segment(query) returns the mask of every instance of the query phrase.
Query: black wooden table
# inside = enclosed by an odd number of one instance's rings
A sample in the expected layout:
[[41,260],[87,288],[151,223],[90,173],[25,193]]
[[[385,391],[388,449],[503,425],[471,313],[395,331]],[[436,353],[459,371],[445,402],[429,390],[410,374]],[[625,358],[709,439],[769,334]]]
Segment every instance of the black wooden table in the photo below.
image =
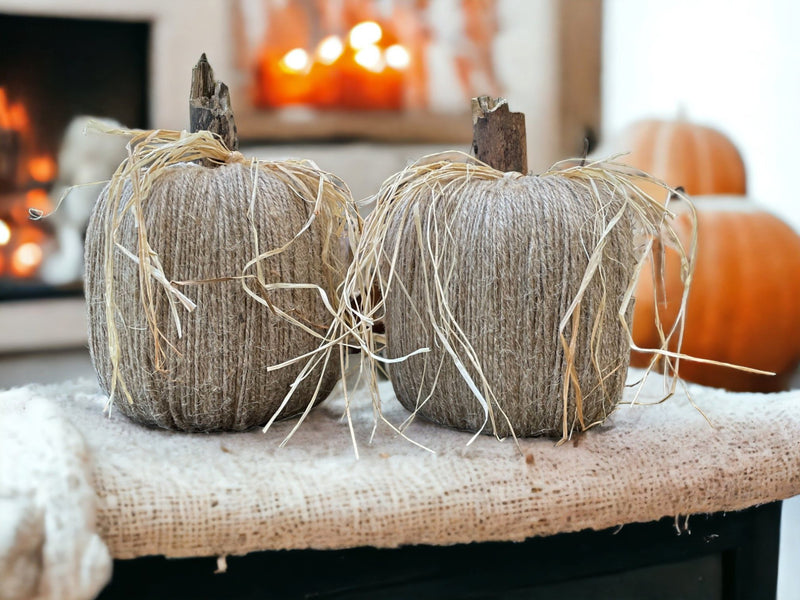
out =
[[334,598],[439,600],[457,598],[632,600],[700,599],[707,600],[774,600],[776,593],[781,503],[777,502],[735,513],[693,516],[688,521],[667,519],[652,523],[627,525],[617,530],[590,531],[530,539],[520,543],[481,543],[445,547],[412,546],[395,549],[359,548],[335,551],[296,550],[262,552],[228,559],[228,572],[215,575],[216,558],[169,559],[153,557],[114,561],[114,578],[99,598],[196,599],[233,599]]

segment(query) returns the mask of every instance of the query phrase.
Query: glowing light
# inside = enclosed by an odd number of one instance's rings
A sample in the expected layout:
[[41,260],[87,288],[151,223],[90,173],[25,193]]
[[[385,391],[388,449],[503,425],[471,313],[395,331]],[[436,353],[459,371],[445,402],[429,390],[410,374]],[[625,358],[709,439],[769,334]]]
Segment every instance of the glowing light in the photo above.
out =
[[306,50],[300,48],[296,48],[286,53],[280,62],[282,68],[289,73],[300,73],[306,70],[310,64],[310,59]]
[[358,51],[354,57],[355,62],[366,69],[375,72],[379,72],[384,69],[384,64],[381,51],[377,46],[371,45]]
[[329,36],[321,40],[317,48],[316,53],[320,62],[327,65],[332,64],[337,61],[342,54],[344,49],[341,39],[337,36]]
[[369,46],[376,44],[382,37],[383,33],[381,27],[376,23],[372,21],[365,21],[354,26],[349,33],[349,43],[352,48],[356,50],[360,50],[365,49]]
[[21,245],[15,250],[12,256],[11,263],[12,268],[15,274],[19,276],[28,276],[34,273],[42,260],[43,254],[41,247],[37,244],[32,242],[28,242]]
[[47,182],[52,181],[55,177],[57,168],[54,159],[47,155],[42,155],[30,159],[28,163],[28,170],[31,178],[38,182]]
[[0,86],[0,129],[9,129],[22,132],[26,131],[29,127],[29,120],[27,112],[24,105],[18,102],[13,104],[10,103],[6,92],[4,88]]
[[11,129],[11,119],[9,113],[9,105],[7,95],[4,88],[0,85],[0,129]]
[[395,44],[386,49],[385,54],[386,61],[389,66],[395,69],[400,70],[407,68],[410,63],[410,55],[406,48],[398,44]]
[[18,131],[23,132],[27,131],[30,127],[30,122],[27,111],[24,105],[20,103],[15,103],[10,106],[9,111],[9,117],[12,128]]
[[10,228],[6,222],[0,219],[0,246],[6,246],[10,240],[11,236],[11,232]]

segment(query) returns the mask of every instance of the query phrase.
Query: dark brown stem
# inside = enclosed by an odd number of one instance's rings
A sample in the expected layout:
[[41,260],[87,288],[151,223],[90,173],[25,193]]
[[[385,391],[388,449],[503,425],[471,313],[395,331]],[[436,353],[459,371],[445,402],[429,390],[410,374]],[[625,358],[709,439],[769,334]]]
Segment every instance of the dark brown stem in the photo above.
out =
[[515,171],[525,174],[528,170],[527,161],[525,122],[524,114],[510,112],[507,101],[502,98],[493,98],[486,95],[472,99],[473,129],[473,137],[472,152],[475,157],[496,169],[504,172]]
[[581,167],[585,167],[587,160],[588,155],[590,148],[590,140],[588,136],[584,137],[584,141],[582,157],[580,165]]
[[218,135],[229,150],[237,150],[239,143],[238,136],[230,101],[230,96],[228,88],[225,84],[214,79],[214,73],[204,52],[193,69],[190,96],[190,132],[206,130]]

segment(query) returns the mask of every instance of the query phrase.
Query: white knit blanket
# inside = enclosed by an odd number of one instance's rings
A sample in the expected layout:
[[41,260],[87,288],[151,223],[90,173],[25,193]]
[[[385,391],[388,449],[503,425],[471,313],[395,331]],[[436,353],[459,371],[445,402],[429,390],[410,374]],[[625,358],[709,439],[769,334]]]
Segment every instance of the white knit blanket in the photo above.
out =
[[[109,577],[109,558],[94,532],[98,532],[113,557],[226,555],[281,548],[393,547],[404,544],[451,544],[470,541],[507,540],[656,520],[662,517],[739,509],[800,494],[800,391],[768,395],[730,393],[690,385],[693,406],[682,392],[657,405],[620,405],[608,423],[557,447],[547,439],[520,440],[520,447],[483,435],[467,446],[471,434],[451,431],[417,420],[407,430],[408,436],[436,453],[421,449],[380,426],[371,445],[372,410],[365,391],[352,394],[353,420],[361,458],[356,461],[338,392],[314,411],[285,448],[277,447],[295,421],[279,423],[267,433],[189,434],[142,428],[114,411],[109,418],[101,412],[105,400],[94,383],[83,381],[48,387],[34,386],[0,393],[0,478],[0,579],[38,590],[41,597],[88,597]],[[406,418],[387,383],[381,385],[386,415],[395,424]],[[663,398],[663,380],[652,375],[638,400],[643,404]],[[58,584],[72,592],[53,593]],[[634,390],[628,390],[624,400],[632,401]]]

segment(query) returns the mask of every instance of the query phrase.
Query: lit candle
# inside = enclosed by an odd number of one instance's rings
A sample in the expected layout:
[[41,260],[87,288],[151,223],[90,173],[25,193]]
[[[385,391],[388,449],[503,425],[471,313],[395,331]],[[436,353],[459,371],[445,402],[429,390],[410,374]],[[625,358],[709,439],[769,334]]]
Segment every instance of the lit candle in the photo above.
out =
[[374,73],[380,73],[385,68],[385,63],[380,48],[374,45],[367,45],[357,51],[354,56],[354,59],[356,63],[365,69]]
[[295,48],[286,53],[279,64],[284,71],[289,74],[303,74],[307,72],[310,66],[310,59],[308,54],[303,48]]
[[316,56],[319,63],[326,65],[332,65],[340,58],[344,50],[344,46],[340,38],[332,35],[321,40],[316,49]]
[[383,35],[383,31],[378,23],[371,21],[366,21],[357,24],[350,30],[348,38],[350,47],[355,50],[361,50],[368,46],[377,44],[381,39]]
[[407,49],[399,44],[395,44],[388,47],[385,52],[385,57],[387,65],[392,68],[398,70],[405,70],[410,65],[410,55]]

